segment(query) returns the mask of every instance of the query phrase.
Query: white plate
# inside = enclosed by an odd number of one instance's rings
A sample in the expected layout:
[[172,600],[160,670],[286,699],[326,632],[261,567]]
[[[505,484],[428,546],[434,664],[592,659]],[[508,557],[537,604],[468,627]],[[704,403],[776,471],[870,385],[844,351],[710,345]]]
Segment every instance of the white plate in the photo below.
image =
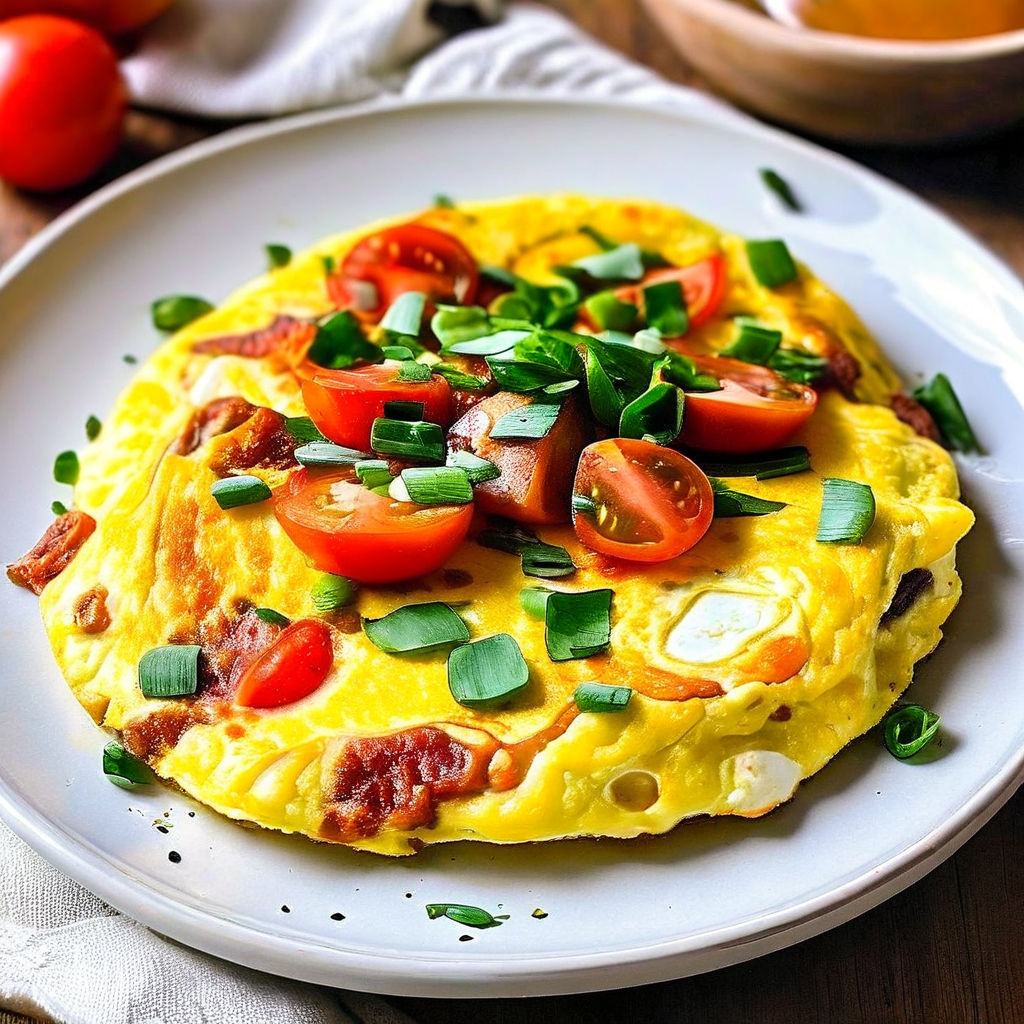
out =
[[[369,113],[331,112],[239,131],[159,162],[111,186],[48,229],[0,274],[1,479],[8,482],[2,560],[13,560],[34,542],[48,519],[49,501],[67,495],[49,479],[54,452],[81,444],[85,416],[105,413],[131,372],[121,354],[146,355],[156,343],[146,307],[154,296],[177,290],[219,298],[261,271],[266,240],[304,246],[325,234],[426,205],[437,190],[465,198],[563,190],[662,199],[751,237],[779,235],[857,308],[909,378],[942,369],[952,377],[989,454],[961,461],[964,489],[980,520],[960,549],[966,593],[939,654],[920,668],[913,695],[940,712],[946,724],[943,756],[928,765],[907,765],[889,758],[874,736],[856,743],[802,789],[793,803],[762,821],[721,820],[692,823],[661,839],[522,847],[444,846],[398,862],[237,827],[170,791],[130,795],[108,784],[99,770],[104,736],[73,700],[52,662],[31,594],[0,586],[0,815],[45,857],[127,914],[185,943],[264,970],[323,983],[398,994],[453,996],[552,994],[645,983],[712,969],[782,947],[855,916],[924,875],[977,830],[1018,786],[1024,761],[1024,639],[1018,612],[1024,601],[1023,292],[1014,277],[953,225],[895,187],[819,149],[738,119],[721,120],[714,106],[673,113],[623,106],[504,100],[405,106]],[[512,915],[502,927],[476,932],[424,913],[428,902],[461,902]],[[803,216],[785,213],[756,177],[765,164],[784,174],[808,204]],[[152,825],[165,812],[173,826],[165,835]]]

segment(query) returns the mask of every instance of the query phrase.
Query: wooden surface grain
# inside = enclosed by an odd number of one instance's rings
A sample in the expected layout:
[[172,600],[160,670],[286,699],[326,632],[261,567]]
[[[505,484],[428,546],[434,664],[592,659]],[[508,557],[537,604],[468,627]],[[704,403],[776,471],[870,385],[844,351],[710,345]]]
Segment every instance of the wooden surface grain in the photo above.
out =
[[[703,976],[636,989],[581,996],[522,1000],[393,1000],[422,1024],[472,1019],[476,1024],[589,1024],[623,1019],[639,1024],[717,1024],[721,1022],[805,1024],[1000,1024],[1024,1020],[1024,929],[1019,922],[1024,896],[1024,793],[1020,793],[960,851],[916,885],[860,918],[787,950]],[[945,211],[1024,276],[1024,129],[954,150],[907,152],[832,146],[895,180]],[[0,261],[9,256],[50,219],[102,183],[132,167],[221,129],[223,125],[137,112],[130,116],[124,147],[98,181],[57,196],[31,196],[0,185]],[[701,86],[633,0],[545,0],[607,44],[645,62],[672,80]]]

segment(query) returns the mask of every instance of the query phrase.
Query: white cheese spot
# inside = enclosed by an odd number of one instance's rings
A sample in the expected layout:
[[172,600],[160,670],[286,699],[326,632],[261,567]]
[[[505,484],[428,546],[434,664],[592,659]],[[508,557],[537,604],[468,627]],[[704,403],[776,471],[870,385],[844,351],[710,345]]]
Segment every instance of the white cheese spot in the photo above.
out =
[[753,639],[778,624],[785,616],[778,599],[771,596],[731,591],[705,591],[697,596],[687,607],[666,638],[665,651],[670,657],[691,663],[703,664],[720,662],[734,656]]
[[725,809],[734,813],[754,815],[764,813],[789,799],[793,794],[803,775],[801,765],[777,751],[753,750],[741,753],[722,762],[721,769]]
[[201,373],[193,385],[189,393],[189,401],[192,405],[200,408],[204,406],[215,398],[222,397],[222,391],[229,378],[229,365],[227,360],[223,358],[213,358]]

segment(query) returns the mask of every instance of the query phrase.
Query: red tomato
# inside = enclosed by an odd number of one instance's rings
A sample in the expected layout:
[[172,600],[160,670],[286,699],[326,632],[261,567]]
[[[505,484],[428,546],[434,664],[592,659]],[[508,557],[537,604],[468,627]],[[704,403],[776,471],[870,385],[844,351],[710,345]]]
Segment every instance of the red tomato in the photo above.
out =
[[446,426],[451,422],[451,390],[446,380],[437,374],[423,382],[404,382],[396,380],[400,368],[398,363],[392,362],[347,370],[312,369],[301,381],[303,398],[310,416],[320,431],[334,442],[364,451],[369,451],[372,420],[384,415],[384,404],[393,401],[410,401],[424,403],[424,419]]
[[613,437],[587,446],[581,455],[573,487],[574,495],[594,503],[591,511],[574,511],[573,524],[580,541],[599,553],[633,561],[658,562],[674,558],[693,547],[707,531],[713,517],[714,495],[708,478],[694,463],[679,453],[648,441]]
[[680,443],[694,448],[727,453],[757,452],[777,447],[787,442],[813,413],[817,403],[817,394],[812,388],[790,381],[770,369],[730,358],[695,355],[691,357],[700,371],[716,376],[724,387],[719,391],[702,393],[690,392],[686,394],[685,417]]
[[419,577],[442,566],[461,544],[472,520],[473,505],[424,507],[377,494],[356,481],[350,471],[312,474],[300,469],[274,495],[274,512],[287,535],[322,570],[367,583],[387,583]]
[[[328,293],[338,307],[350,307],[374,319],[379,318],[394,299],[405,292],[422,291],[432,300],[472,305],[478,287],[478,271],[476,262],[462,242],[448,233],[416,223],[406,223],[369,235],[358,242],[344,259],[338,272],[328,277]],[[367,297],[365,288],[360,288],[358,281],[373,284],[374,291]]]
[[289,625],[280,634],[271,646],[246,668],[239,681],[235,696],[235,703],[242,706],[260,708],[277,707],[297,701],[315,691],[325,680],[333,664],[333,651],[330,628],[320,620],[300,620]]
[[126,102],[126,92],[112,48],[97,31],[62,17],[40,14],[14,18],[0,23],[0,176],[21,187],[40,190],[56,190],[76,184],[95,172],[113,152],[120,137]]
[[18,15],[42,12],[61,15],[92,25],[104,33],[115,35],[129,32],[146,24],[169,7],[173,0],[0,0],[0,19],[13,17]]

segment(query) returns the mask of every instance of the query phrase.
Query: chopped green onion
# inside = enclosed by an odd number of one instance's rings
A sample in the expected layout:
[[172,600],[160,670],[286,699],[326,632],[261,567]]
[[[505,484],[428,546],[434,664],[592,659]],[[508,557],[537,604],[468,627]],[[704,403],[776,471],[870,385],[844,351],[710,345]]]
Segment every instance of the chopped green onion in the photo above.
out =
[[388,486],[393,478],[387,462],[383,460],[365,459],[355,464],[355,471],[361,483],[370,489],[382,486]]
[[449,688],[455,700],[464,706],[475,708],[487,708],[503,705],[525,688],[529,681],[529,668],[514,638],[507,634],[498,634],[453,649],[449,655],[447,668]]
[[811,468],[808,449],[802,446],[792,446],[763,452],[756,456],[706,458],[701,455],[696,456],[697,463],[707,475],[721,477],[738,477],[751,476],[761,481],[807,471]]
[[608,236],[589,225],[585,225],[579,228],[579,233],[587,236],[593,240],[602,251],[609,251],[615,249],[619,243],[613,240]]
[[151,316],[153,324],[157,329],[170,332],[179,330],[214,309],[213,305],[200,297],[184,295],[169,295],[154,301],[151,305]]
[[491,319],[486,310],[479,306],[458,306],[438,303],[437,310],[431,320],[431,330],[440,342],[443,349],[448,349],[452,344],[479,338],[493,332]]
[[318,366],[334,369],[344,369],[361,362],[378,363],[382,356],[381,350],[367,339],[357,318],[346,309],[326,317],[318,323],[316,335],[307,353],[307,358]]
[[104,775],[113,783],[125,789],[131,789],[152,784],[156,780],[153,772],[144,762],[130,753],[119,742],[111,741],[103,748],[102,765]]
[[638,312],[637,305],[622,300],[612,291],[602,291],[592,296],[583,303],[585,309],[601,329],[629,331],[634,328]]
[[759,516],[778,511],[785,507],[786,503],[768,500],[732,490],[722,481],[711,476],[710,480],[714,494],[714,517],[721,518]]
[[759,175],[765,186],[774,193],[785,207],[794,212],[802,212],[802,206],[786,180],[771,168],[763,167],[758,170]]
[[380,321],[380,328],[394,335],[419,336],[426,299],[424,292],[411,291],[400,294],[389,307]]
[[263,607],[254,609],[254,613],[260,620],[272,625],[283,627],[289,625],[290,619],[274,609]]
[[580,684],[576,689],[573,695],[576,704],[580,711],[591,713],[602,713],[624,711],[633,695],[633,690],[625,686],[618,686],[589,682]]
[[395,381],[421,383],[429,381],[432,375],[430,368],[423,364],[409,360],[401,362]]
[[56,517],[67,513],[68,510],[65,504],[56,500],[51,503],[51,511]]
[[423,419],[425,406],[423,402],[396,400],[384,402],[383,413],[386,418],[409,421],[418,421]]
[[501,474],[499,467],[489,460],[480,457],[469,451],[454,451],[447,457],[447,465],[461,468],[466,474],[471,483],[481,483],[498,478]]
[[767,366],[771,369],[792,381],[803,384],[812,384],[820,380],[828,370],[828,359],[801,350],[780,348],[768,359]]
[[609,589],[566,593],[556,592],[548,599],[545,609],[545,641],[549,656],[554,662],[588,657],[605,650],[610,642],[610,611],[613,592]]
[[138,666],[138,684],[145,697],[152,698],[164,698],[191,695],[196,692],[198,684],[198,660],[201,649],[199,645],[170,645],[152,649],[143,655]]
[[453,389],[460,390],[481,390],[487,387],[491,381],[486,377],[468,374],[449,364],[441,363],[431,364],[432,372],[445,378]]
[[545,395],[554,396],[562,395],[576,389],[579,385],[580,381],[574,378],[572,379],[556,382],[545,386],[542,390]]
[[333,255],[321,255],[320,258],[324,272],[327,275],[333,274],[336,269],[336,261]]
[[511,520],[495,519],[490,527],[480,532],[475,539],[482,546],[501,551],[508,554],[519,555],[524,545],[541,543],[536,535],[519,524]]
[[446,351],[457,354],[476,355],[482,356],[495,355],[511,350],[520,341],[530,336],[531,331],[522,329],[503,329],[481,337],[457,342],[449,346]]
[[420,461],[443,463],[445,458],[445,439],[443,429],[437,424],[427,421],[411,421],[397,420],[381,417],[374,420],[371,429],[371,446],[375,452],[388,455],[395,455]]
[[643,290],[646,323],[666,337],[677,337],[686,333],[689,323],[684,294],[679,281],[666,281],[646,286]]
[[596,517],[598,513],[598,505],[593,499],[585,495],[574,493],[571,498],[571,509],[574,514],[579,514],[587,516]]
[[469,477],[465,470],[458,467],[445,465],[441,466],[410,468],[402,470],[400,476],[411,501],[421,505],[430,506],[470,504],[473,500],[473,492]]
[[368,458],[368,453],[338,445],[329,441],[311,441],[295,449],[294,456],[299,463],[305,466],[353,465]]
[[60,452],[54,459],[53,475],[56,482],[73,486],[77,483],[80,469],[79,460],[76,452],[72,450]]
[[634,243],[626,243],[611,249],[573,261],[572,267],[580,269],[596,280],[639,280],[643,276],[644,266],[640,247]]
[[648,438],[659,444],[668,445],[677,439],[682,428],[684,408],[684,394],[676,385],[661,382],[655,384],[623,409],[619,424],[619,436],[630,438]]
[[549,579],[560,578],[574,574],[577,568],[565,548],[537,541],[521,546],[519,553],[521,557],[523,575],[535,578]]
[[895,708],[885,717],[883,728],[885,746],[892,755],[899,759],[907,759],[918,753],[931,743],[937,732],[941,717],[917,704],[908,703]]
[[125,363],[131,365],[135,365],[138,361],[137,357],[131,354],[126,354],[121,357]]
[[[444,917],[465,926],[479,928],[490,928],[502,925],[502,920],[493,916],[487,911],[477,907],[458,904],[427,904],[426,909],[429,919],[438,919]],[[507,919],[508,915],[502,915],[502,919]]]
[[357,588],[354,582],[346,577],[329,573],[322,573],[315,582],[310,593],[311,601],[315,610],[322,613],[335,610],[351,603],[355,596]]
[[824,478],[823,483],[823,497],[816,538],[819,543],[844,544],[855,544],[861,541],[873,523],[875,515],[875,501],[872,490],[868,485],[855,481],[836,478]]
[[404,361],[415,359],[415,354],[411,348],[406,345],[382,345],[381,351],[386,359]]
[[292,250],[288,247],[282,244],[274,243],[269,243],[264,246],[268,262],[268,269],[272,270],[282,268],[290,264],[292,257]]
[[548,598],[555,592],[546,588],[534,587],[525,587],[520,591],[519,600],[521,606],[526,613],[536,619],[543,620],[545,616],[545,610]]
[[569,379],[565,373],[558,369],[544,364],[488,357],[486,361],[494,379],[501,390],[523,393],[527,393],[544,388],[554,383],[562,383]]
[[975,452],[980,450],[977,440],[956,394],[947,376],[939,372],[927,385],[920,387],[914,391],[912,397],[922,405],[930,413],[940,432],[950,448],[963,452]]
[[297,440],[305,442],[328,440],[319,430],[310,418],[304,417],[286,417],[285,427],[290,436]]
[[561,411],[561,405],[554,402],[535,401],[531,404],[503,415],[493,425],[489,436],[496,440],[537,440],[546,436],[554,425]]
[[435,208],[454,209],[456,204],[452,198],[446,194],[442,193],[436,193],[433,198],[433,205]]
[[403,606],[377,619],[364,619],[363,626],[366,635],[375,646],[388,653],[403,653],[426,650],[451,644],[461,644],[469,640],[469,630],[462,618],[448,605],[441,602],[432,602]]
[[785,243],[780,239],[747,241],[746,250],[749,264],[756,279],[763,287],[775,288],[796,280],[798,275],[797,267]]
[[622,397],[618,394],[612,381],[595,352],[589,348],[585,351],[584,360],[589,402],[595,419],[603,426],[614,429],[618,424],[624,404]]
[[737,336],[733,343],[718,354],[722,356],[762,366],[766,365],[779,348],[782,340],[782,331],[766,327],[749,318],[742,317],[735,320],[738,331]]
[[95,415],[91,415],[86,419],[85,431],[88,441],[94,441],[98,436],[102,428],[101,421]]
[[238,475],[216,480],[211,487],[211,493],[222,510],[226,510],[264,501],[271,497],[271,490],[263,480],[251,475]]

